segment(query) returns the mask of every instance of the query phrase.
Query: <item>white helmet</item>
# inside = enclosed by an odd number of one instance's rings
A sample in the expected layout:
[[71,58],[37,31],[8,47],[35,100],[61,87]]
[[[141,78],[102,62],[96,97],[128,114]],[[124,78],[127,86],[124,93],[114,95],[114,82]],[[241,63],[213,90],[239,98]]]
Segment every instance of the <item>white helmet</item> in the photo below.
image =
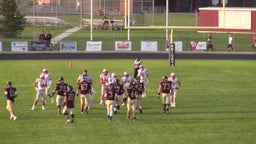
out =
[[129,73],[128,72],[124,72],[123,76],[124,75],[129,75]]
[[117,73],[112,73],[111,76],[112,77],[118,76],[115,74]]
[[175,76],[175,73],[173,72],[169,75],[174,76]]
[[40,78],[44,78],[44,74],[42,72],[40,75]]
[[108,71],[105,67],[103,70],[103,72],[107,72]]
[[49,69],[45,68],[44,67],[43,72],[47,72],[48,70]]

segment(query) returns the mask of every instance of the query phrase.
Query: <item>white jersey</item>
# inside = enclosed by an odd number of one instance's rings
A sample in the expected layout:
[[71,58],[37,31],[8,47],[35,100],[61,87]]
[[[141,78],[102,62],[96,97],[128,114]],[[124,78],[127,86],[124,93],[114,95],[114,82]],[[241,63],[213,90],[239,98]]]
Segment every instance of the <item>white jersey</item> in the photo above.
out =
[[232,38],[231,35],[228,39],[228,44],[232,44]]
[[139,68],[139,65],[141,65],[141,60],[135,60],[133,65],[134,65],[135,68]]
[[100,79],[102,79],[102,85],[104,85],[104,86],[108,84],[108,79],[111,77],[109,73],[106,75],[103,73],[100,74]]
[[83,74],[79,75],[77,79],[79,83],[80,82],[85,81],[89,83],[93,82],[92,81],[92,80],[91,76],[87,74],[88,75],[84,75]]
[[123,76],[121,79],[121,80],[123,84],[125,89],[127,89],[132,81],[133,81],[133,79],[129,74],[128,78],[127,76]]
[[47,86],[47,82],[45,78],[38,78],[37,80],[36,78],[37,86],[37,90],[40,91],[45,90],[45,89]]
[[108,85],[111,84],[116,83],[117,77],[110,77],[108,80]]
[[148,79],[148,70],[145,68],[141,69],[141,67],[138,71],[138,77],[140,78],[140,82],[146,82]]
[[178,77],[176,75],[174,79],[172,79],[171,77],[167,78],[169,79],[167,80],[172,82],[172,88],[175,89],[179,87],[178,81],[179,81]]
[[49,72],[47,73],[42,73],[47,83],[47,86],[50,87],[52,83],[52,77],[50,73]]

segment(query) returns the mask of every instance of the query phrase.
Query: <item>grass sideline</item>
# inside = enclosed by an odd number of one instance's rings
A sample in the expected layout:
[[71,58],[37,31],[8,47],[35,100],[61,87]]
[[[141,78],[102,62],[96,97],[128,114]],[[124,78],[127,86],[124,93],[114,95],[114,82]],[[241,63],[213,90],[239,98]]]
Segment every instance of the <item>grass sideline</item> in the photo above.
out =
[[[9,120],[9,115],[5,108],[6,101],[3,95],[0,99],[1,103],[0,107],[1,143],[24,144],[78,143],[137,143],[146,144],[161,143],[184,144],[228,144],[232,143],[238,144],[255,143],[256,126],[255,99],[255,68],[256,61],[232,60],[180,60],[176,61],[176,67],[171,68],[166,60],[141,60],[145,67],[149,70],[150,82],[148,90],[148,95],[144,100],[144,113],[137,116],[138,120],[135,122],[125,120],[125,107],[121,107],[121,113],[114,117],[111,123],[107,120],[106,111],[103,107],[98,104],[99,100],[99,75],[103,68],[108,68],[110,72],[116,72],[119,76],[125,71],[132,73],[132,66],[133,60],[73,60],[73,65],[72,69],[68,69],[68,60],[22,60],[18,61],[1,61],[0,66],[2,68],[0,78],[1,82],[0,89],[3,90],[6,82],[12,80],[14,86],[18,89],[19,95],[16,100],[14,107],[19,117],[18,121],[13,121]],[[47,104],[47,111],[42,111],[39,106],[35,111],[31,111],[31,107],[35,96],[35,91],[32,84],[41,71],[46,66],[52,74],[54,84],[59,76],[63,76],[66,82],[74,85],[77,76],[86,68],[93,79],[94,85],[97,91],[94,108],[90,110],[88,115],[81,115],[79,109],[79,100],[76,98],[75,120],[75,124],[66,126],[64,117],[57,116],[57,112],[55,104],[51,104],[49,98]],[[172,109],[170,115],[163,114],[160,100],[156,98],[156,94],[158,83],[163,75],[167,75],[172,71],[176,72],[182,83],[177,100],[177,107]]]

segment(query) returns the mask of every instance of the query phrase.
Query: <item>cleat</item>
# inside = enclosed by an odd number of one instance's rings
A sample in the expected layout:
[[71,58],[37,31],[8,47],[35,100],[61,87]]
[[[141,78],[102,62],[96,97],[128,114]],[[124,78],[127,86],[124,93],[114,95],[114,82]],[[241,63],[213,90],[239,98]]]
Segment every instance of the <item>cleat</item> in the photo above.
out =
[[17,116],[13,116],[13,120],[17,120],[19,118]]
[[135,118],[134,116],[133,121],[136,121],[136,117]]
[[127,120],[130,120],[130,117],[126,117]]
[[123,102],[121,106],[124,106],[126,104],[124,103]]
[[34,104],[31,109],[31,110],[35,110],[36,106]]
[[66,124],[70,123],[70,119],[69,118],[66,122]]
[[14,117],[12,116],[10,116],[10,120],[13,120]]
[[42,106],[42,110],[46,110],[45,106]]

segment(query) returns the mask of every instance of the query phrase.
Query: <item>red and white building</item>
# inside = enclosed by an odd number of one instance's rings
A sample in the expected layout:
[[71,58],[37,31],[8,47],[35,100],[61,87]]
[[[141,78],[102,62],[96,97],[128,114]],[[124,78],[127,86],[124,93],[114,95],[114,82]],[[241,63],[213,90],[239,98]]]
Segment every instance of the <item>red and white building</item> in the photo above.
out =
[[221,29],[213,29],[201,30],[201,31],[222,32],[243,33],[256,33],[256,8],[247,8],[231,7],[227,7],[223,9],[223,7],[207,7],[203,8],[199,8],[199,26],[215,27],[219,27]]

